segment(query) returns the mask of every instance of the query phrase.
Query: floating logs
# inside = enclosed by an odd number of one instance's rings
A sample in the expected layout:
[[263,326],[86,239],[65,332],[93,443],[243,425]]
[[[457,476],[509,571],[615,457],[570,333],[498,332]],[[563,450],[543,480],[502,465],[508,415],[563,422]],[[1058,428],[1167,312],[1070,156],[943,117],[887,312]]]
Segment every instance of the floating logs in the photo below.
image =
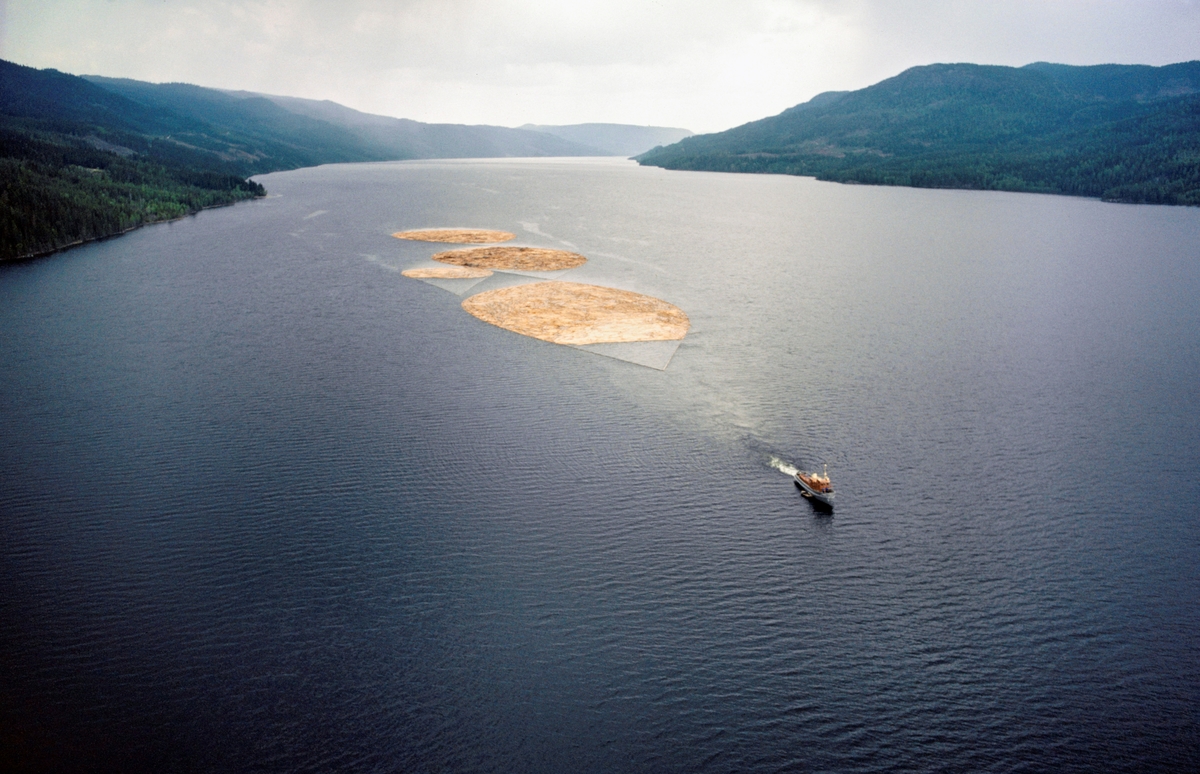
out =
[[628,291],[599,286],[557,281],[548,281],[502,288],[477,294],[463,301],[462,308],[481,320],[517,333],[553,343],[570,345],[677,340],[684,339],[690,324],[688,318],[678,307],[656,298]]
[[397,232],[391,235],[399,239],[418,241],[465,244],[484,244],[504,242],[515,238],[515,234],[505,231],[456,228],[454,229],[438,229],[412,230]]
[[420,279],[477,279],[492,276],[493,272],[487,269],[461,266],[443,266],[441,267],[422,267],[404,270],[400,273],[406,277]]
[[454,265],[503,270],[530,271],[552,271],[573,268],[583,265],[587,260],[584,256],[568,251],[529,247],[483,247],[461,250],[453,250],[435,254],[433,260]]

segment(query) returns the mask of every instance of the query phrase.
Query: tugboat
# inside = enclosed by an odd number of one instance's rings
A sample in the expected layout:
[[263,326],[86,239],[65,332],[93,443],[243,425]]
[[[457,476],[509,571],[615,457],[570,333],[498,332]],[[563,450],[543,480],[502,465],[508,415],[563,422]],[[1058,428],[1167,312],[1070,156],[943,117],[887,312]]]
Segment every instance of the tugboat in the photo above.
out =
[[835,494],[828,476],[826,463],[823,474],[811,473],[804,471],[798,471],[794,477],[797,484],[803,491],[804,496],[811,498],[831,508],[833,507]]

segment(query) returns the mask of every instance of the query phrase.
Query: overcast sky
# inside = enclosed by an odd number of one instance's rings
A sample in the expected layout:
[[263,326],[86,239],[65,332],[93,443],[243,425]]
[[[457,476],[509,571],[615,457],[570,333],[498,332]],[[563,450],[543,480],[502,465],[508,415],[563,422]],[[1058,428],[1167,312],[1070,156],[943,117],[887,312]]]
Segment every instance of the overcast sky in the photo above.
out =
[[666,0],[0,0],[0,58],[31,66],[160,82],[181,81],[207,86],[331,100],[369,112],[427,121],[502,125],[607,122],[680,126],[697,131],[716,131],[773,114],[823,91],[862,88],[914,65],[954,61],[1016,65],[1042,60],[1073,64],[1120,63],[1164,64],[1200,58],[1200,0]]

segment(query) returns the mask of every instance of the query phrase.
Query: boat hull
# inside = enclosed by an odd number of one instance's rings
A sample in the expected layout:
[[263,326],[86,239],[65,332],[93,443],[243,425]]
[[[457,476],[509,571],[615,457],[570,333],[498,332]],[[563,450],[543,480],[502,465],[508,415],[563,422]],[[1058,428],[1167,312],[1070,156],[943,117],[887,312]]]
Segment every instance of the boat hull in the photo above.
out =
[[830,508],[834,505],[834,492],[821,492],[814,489],[810,486],[797,474],[794,478],[796,483],[808,497]]

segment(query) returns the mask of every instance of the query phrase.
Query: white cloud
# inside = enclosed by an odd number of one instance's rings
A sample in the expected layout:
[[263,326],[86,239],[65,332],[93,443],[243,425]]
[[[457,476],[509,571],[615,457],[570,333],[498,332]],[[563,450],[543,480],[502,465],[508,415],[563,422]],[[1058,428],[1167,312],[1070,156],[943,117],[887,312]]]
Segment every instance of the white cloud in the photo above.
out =
[[1004,3],[963,0],[920,2],[869,0],[628,0],[556,2],[541,0],[348,0],[338,3],[313,0],[8,0],[1,56],[27,65],[156,81],[177,81],[334,100],[363,110],[430,121],[503,124],[602,121],[680,125],[699,130],[716,130],[777,112],[820,91],[863,87],[913,65],[945,60],[1021,64],[1040,59],[1081,64],[1108,61],[1162,63],[1200,57],[1200,7],[1195,0],[1014,0]]

